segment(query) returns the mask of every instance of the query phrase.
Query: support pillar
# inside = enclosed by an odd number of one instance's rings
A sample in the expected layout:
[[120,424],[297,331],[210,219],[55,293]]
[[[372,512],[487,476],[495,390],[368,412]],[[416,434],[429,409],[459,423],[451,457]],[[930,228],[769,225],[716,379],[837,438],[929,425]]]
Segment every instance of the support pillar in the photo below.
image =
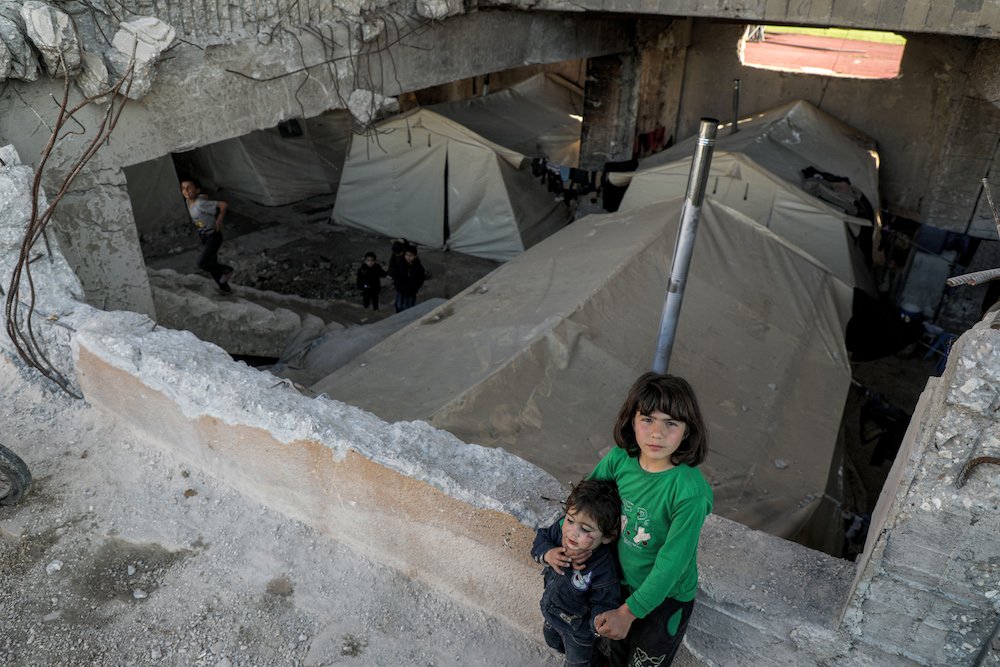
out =
[[602,170],[606,162],[631,159],[636,126],[640,79],[639,72],[640,59],[637,53],[620,53],[590,59],[588,63],[583,116],[579,169],[591,171]]

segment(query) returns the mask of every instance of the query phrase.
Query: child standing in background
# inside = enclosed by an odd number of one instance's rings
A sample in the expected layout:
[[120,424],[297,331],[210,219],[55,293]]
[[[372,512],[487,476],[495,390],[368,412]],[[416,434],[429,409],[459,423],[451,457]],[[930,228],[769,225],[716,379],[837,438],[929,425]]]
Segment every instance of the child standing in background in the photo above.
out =
[[193,179],[188,179],[181,182],[181,193],[185,200],[191,220],[197,229],[202,248],[197,261],[197,266],[209,273],[222,292],[232,292],[229,282],[233,272],[233,268],[218,261],[218,253],[223,241],[222,231],[224,218],[228,209],[226,201],[208,199],[202,192],[199,182]]
[[375,252],[367,252],[364,256],[364,260],[357,273],[357,288],[361,291],[363,304],[366,309],[370,305],[376,312],[379,308],[379,296],[381,288],[381,278],[388,275],[384,268],[377,263]]

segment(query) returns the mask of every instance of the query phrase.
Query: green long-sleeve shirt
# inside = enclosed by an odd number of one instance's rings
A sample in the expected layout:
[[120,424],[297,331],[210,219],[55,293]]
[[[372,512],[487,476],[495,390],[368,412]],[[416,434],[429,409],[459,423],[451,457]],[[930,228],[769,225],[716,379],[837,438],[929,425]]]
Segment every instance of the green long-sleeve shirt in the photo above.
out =
[[622,501],[622,512],[626,522],[617,545],[624,580],[632,592],[625,602],[636,617],[643,618],[669,597],[681,601],[691,601],[696,595],[698,577],[696,559],[698,542],[702,525],[713,504],[711,489],[699,470],[684,464],[662,472],[651,473],[641,469],[637,458],[630,457],[624,448],[616,447],[597,464],[589,479],[610,479],[617,483]]

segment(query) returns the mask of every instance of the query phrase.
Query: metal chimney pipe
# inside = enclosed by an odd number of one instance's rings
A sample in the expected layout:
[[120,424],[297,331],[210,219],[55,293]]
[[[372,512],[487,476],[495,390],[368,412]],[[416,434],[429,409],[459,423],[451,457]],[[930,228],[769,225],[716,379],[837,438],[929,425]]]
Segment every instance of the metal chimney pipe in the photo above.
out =
[[739,119],[740,85],[740,79],[733,79],[733,113],[732,132],[733,134],[739,131],[738,127]]
[[703,118],[700,124],[697,146],[694,154],[679,226],[675,242],[668,286],[661,316],[659,335],[652,370],[657,373],[666,373],[675,336],[685,286],[695,243],[696,234],[719,123],[717,119]]

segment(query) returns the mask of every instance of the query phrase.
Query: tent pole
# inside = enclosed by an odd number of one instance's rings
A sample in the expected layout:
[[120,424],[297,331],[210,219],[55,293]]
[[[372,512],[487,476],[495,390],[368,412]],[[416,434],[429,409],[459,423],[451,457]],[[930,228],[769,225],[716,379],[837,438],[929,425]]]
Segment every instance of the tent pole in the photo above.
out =
[[707,179],[719,123],[717,119],[703,118],[700,124],[697,146],[694,154],[679,226],[675,242],[668,286],[662,312],[657,347],[652,369],[656,373],[666,373],[673,344],[685,285],[693,251]]
[[739,114],[740,92],[740,79],[733,79],[733,119],[731,133],[734,134],[739,131]]

